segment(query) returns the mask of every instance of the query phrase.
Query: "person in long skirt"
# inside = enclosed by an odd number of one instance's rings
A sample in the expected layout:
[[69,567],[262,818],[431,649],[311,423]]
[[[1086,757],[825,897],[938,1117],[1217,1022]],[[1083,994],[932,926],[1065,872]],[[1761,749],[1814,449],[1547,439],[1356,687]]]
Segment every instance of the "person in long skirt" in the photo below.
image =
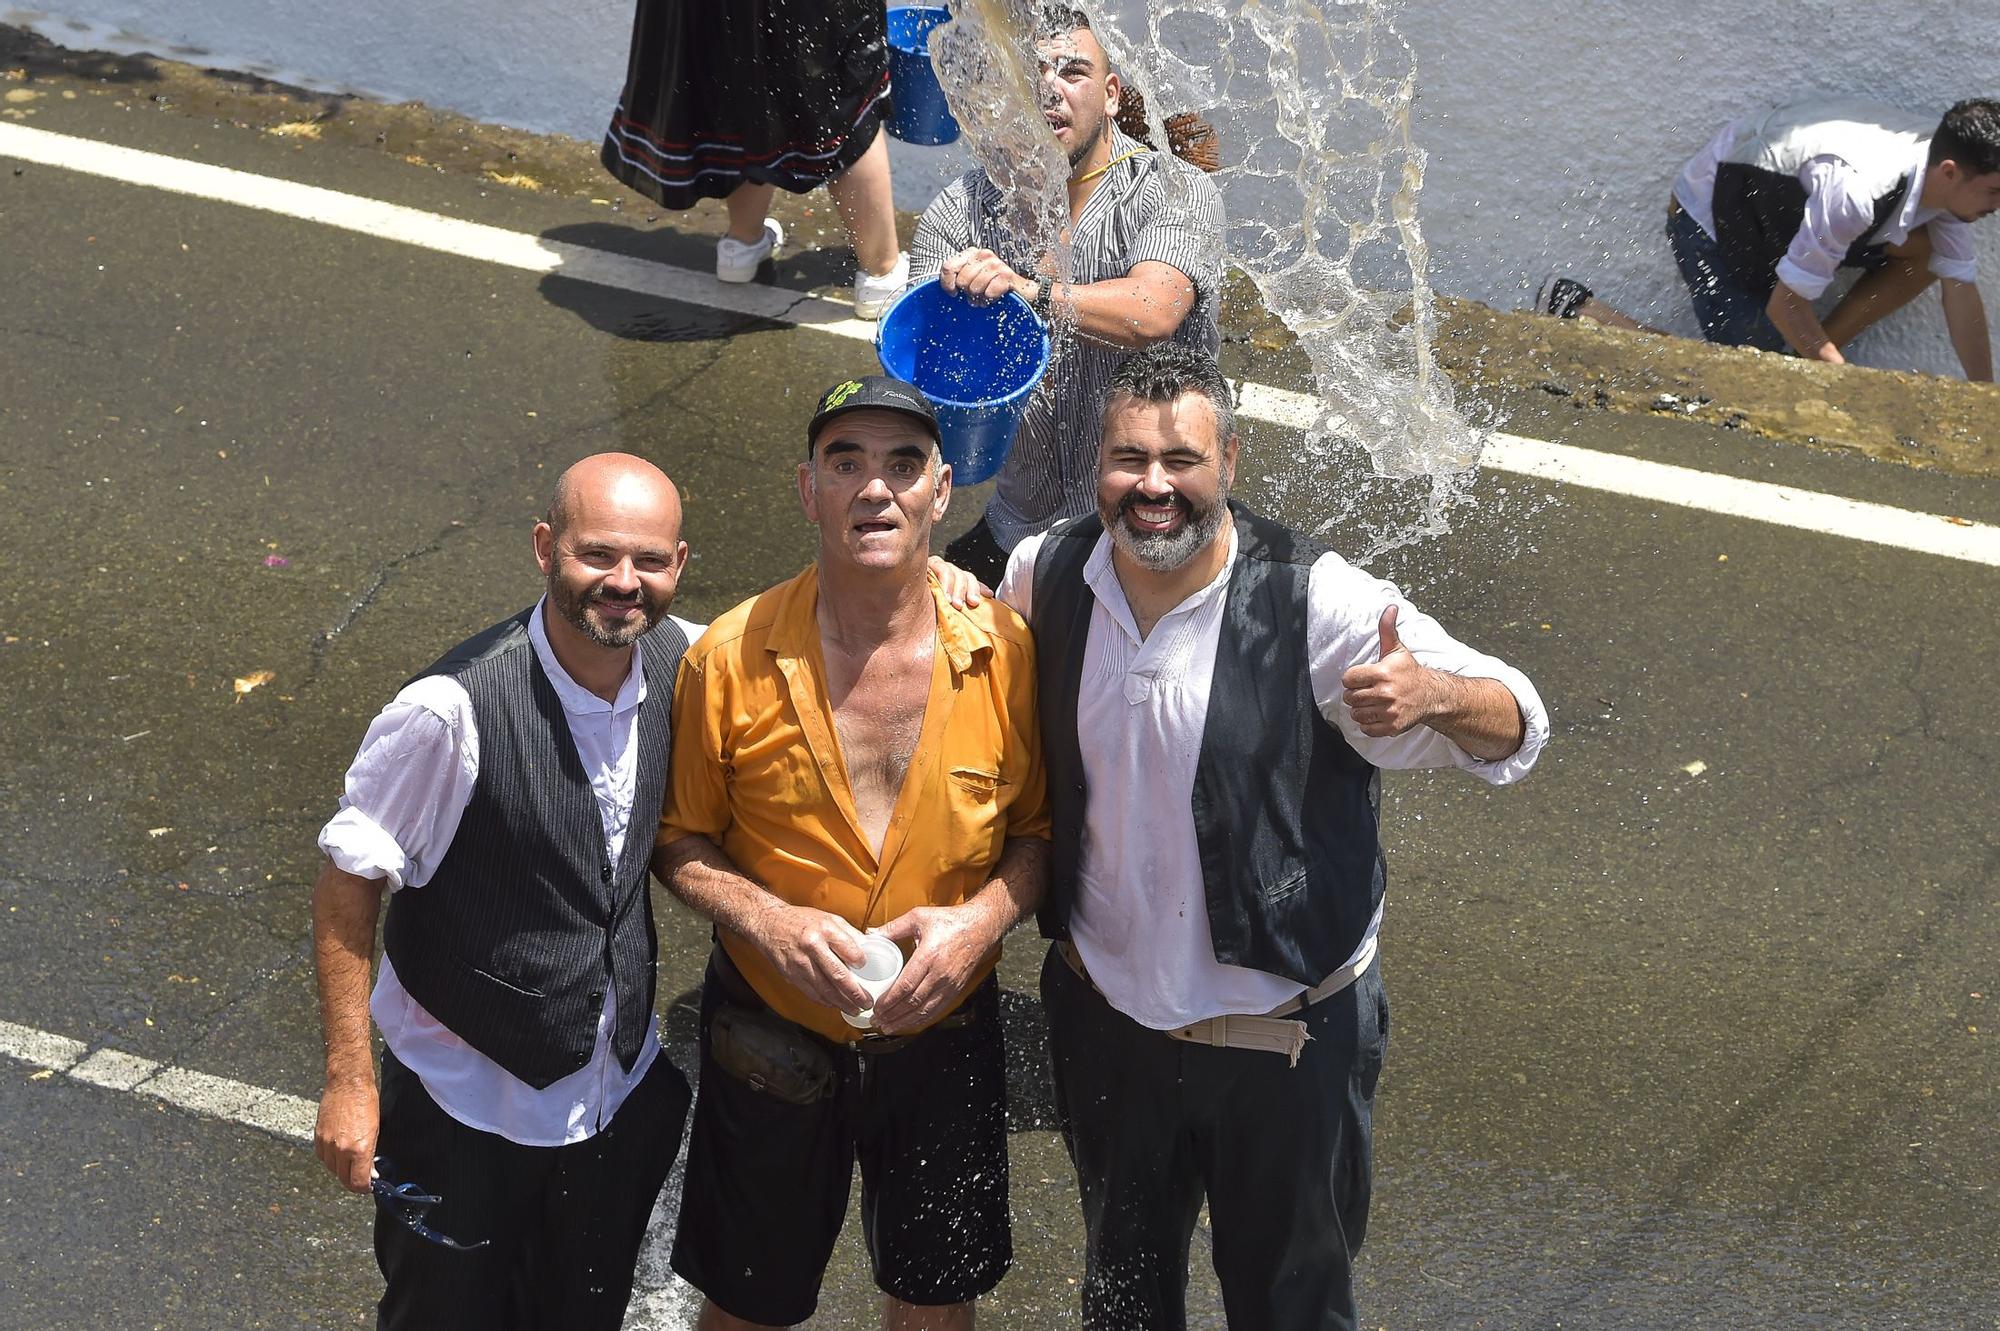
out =
[[775,189],[804,193],[825,184],[840,215],[856,257],[855,300],[857,315],[874,319],[908,280],[908,263],[895,229],[888,155],[881,124],[887,112],[889,88],[885,6],[877,0],[638,0],[626,84],[604,141],[601,161],[619,181],[670,209],[687,209],[703,198],[722,198],[728,207],[729,229],[717,244],[716,277],[727,282],[749,282],[783,242],[783,228],[767,214]]

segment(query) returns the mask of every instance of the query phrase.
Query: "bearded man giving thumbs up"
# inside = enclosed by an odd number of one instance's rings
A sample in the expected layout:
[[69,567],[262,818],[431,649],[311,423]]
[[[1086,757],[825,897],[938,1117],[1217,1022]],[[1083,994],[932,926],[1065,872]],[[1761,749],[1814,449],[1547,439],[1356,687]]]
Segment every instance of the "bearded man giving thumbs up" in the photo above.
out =
[[1457,767],[1499,785],[1526,775],[1548,735],[1547,713],[1521,672],[1461,645],[1387,583],[1228,498],[1238,450],[1229,390],[1212,358],[1169,342],[1128,357],[1115,373],[1102,420],[1096,512],[1025,540],[1013,552],[999,595],[1029,620],[1037,637],[1041,732],[1053,825],[1050,876],[1039,923],[1054,943],[1042,972],[1061,1125],[1079,1178],[1088,1237],[1082,1301],[1085,1328],[1182,1329],[1189,1239],[1205,1195],[1229,1325],[1266,1331],[1318,1331],[1355,1326],[1350,1264],[1365,1232],[1370,1193],[1372,1104],[1389,1018],[1375,957],[1385,884],[1377,834],[1380,768]]

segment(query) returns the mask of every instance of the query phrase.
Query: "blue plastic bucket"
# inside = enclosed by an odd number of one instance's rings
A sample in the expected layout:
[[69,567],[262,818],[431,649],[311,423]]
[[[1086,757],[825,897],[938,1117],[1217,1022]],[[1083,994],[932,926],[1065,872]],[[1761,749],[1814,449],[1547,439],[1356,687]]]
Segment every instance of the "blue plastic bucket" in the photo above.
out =
[[951,19],[949,10],[940,6],[901,6],[887,9],[887,27],[893,112],[887,129],[897,139],[917,145],[938,145],[956,141],[961,130],[952,116],[933,69],[928,51],[929,31]]
[[943,289],[935,277],[910,287],[880,319],[877,334],[877,355],[886,373],[916,385],[931,402],[939,420],[943,460],[952,466],[955,484],[974,484],[997,474],[1011,445],[1024,405],[1048,367],[1051,346],[1047,328],[1025,300],[1012,293],[984,307]]

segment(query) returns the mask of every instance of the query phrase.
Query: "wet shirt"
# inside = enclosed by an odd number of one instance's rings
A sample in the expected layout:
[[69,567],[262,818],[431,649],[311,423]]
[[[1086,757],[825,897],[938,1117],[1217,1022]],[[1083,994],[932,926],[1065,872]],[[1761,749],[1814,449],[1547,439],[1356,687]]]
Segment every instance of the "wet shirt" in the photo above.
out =
[[[825,910],[861,929],[882,925],[918,906],[951,906],[967,901],[984,886],[1009,837],[1048,837],[1049,826],[1036,715],[1036,682],[1031,634],[1014,612],[990,601],[967,613],[951,607],[933,587],[939,637],[922,728],[878,858],[856,815],[829,702],[816,613],[817,573],[810,569],[718,618],[683,659],[674,699],[674,747],[658,845],[696,834],[714,840],[739,870],[787,903]],[[837,1011],[804,998],[743,937],[720,931],[727,954],[761,998],[783,1017],[844,1043],[860,1036]],[[998,963],[997,948],[974,976],[967,995]]]
[[[1217,315],[1223,240],[1223,208],[1216,187],[1201,171],[1166,152],[1150,151],[1112,126],[1111,158],[1136,153],[1112,166],[1072,227],[1074,280],[1081,284],[1126,277],[1139,262],[1163,262],[1179,270],[1195,287],[1195,303],[1172,339],[1214,354],[1220,348]],[[1130,352],[1077,337],[1067,339],[1027,406],[986,511],[986,519],[1003,550],[1060,519],[1093,511],[1099,416],[1113,369]],[[936,276],[945,260],[968,247],[989,248],[1025,276],[1035,275],[1042,255],[1006,229],[1001,194],[976,170],[951,183],[924,211],[911,246],[911,281]]]
[[[1233,530],[1229,561],[1216,578],[1164,615],[1143,639],[1113,567],[1111,538],[1101,535],[1083,573],[1094,599],[1084,651],[1076,720],[1088,791],[1071,937],[1092,979],[1114,1007],[1142,1025],[1165,1031],[1221,1014],[1265,1014],[1306,988],[1278,975],[1216,961],[1191,800],[1235,555]],[[1385,769],[1455,767],[1498,785],[1518,780],[1531,769],[1549,733],[1548,715],[1533,685],[1520,671],[1457,641],[1395,588],[1329,551],[1314,564],[1308,577],[1307,632],[1312,693],[1322,713],[1366,761]],[[1423,665],[1459,675],[1497,679],[1516,697],[1524,722],[1524,743],[1507,759],[1484,762],[1426,726],[1387,739],[1362,734],[1343,701],[1343,672],[1379,660],[1379,619],[1390,604],[1397,605],[1399,636]],[[1044,538],[1024,540],[1012,557],[998,595],[1026,616],[1033,612],[1034,562]],[[1381,915],[1378,911],[1345,968],[1358,975],[1374,960]]]
[[[360,877],[385,880],[391,891],[422,890],[446,855],[472,797],[479,769],[479,739],[471,700],[455,678],[436,674],[411,682],[374,718],[346,775],[340,808],[320,833],[319,846],[339,869]],[[652,1026],[629,1073],[620,1067],[609,1046],[617,1014],[608,989],[587,1065],[543,1088],[533,1088],[457,1037],[404,990],[387,955],[382,956],[370,1011],[389,1048],[451,1117],[468,1126],[528,1146],[557,1146],[586,1139],[607,1124],[649,1069],[661,1046]],[[616,699],[609,703],[573,681],[554,656],[543,621],[545,599],[528,618],[530,642],[560,701],[577,753],[595,795],[609,861],[617,863],[629,828],[637,766],[637,720],[647,690],[638,651]],[[702,627],[675,619],[691,641]]]
[[1870,243],[1902,244],[1916,228],[1928,225],[1932,246],[1929,269],[1941,278],[1976,283],[1978,272],[1971,225],[1943,210],[1922,207],[1920,200],[1935,119],[1856,99],[1826,99],[1795,104],[1732,121],[1685,164],[1674,185],[1675,199],[1712,239],[1717,236],[1714,203],[1718,170],[1723,163],[1741,163],[1795,177],[1807,192],[1803,219],[1776,271],[1777,280],[1808,300],[1818,299],[1833,282],[1846,255],[1876,227],[1876,205],[1894,191],[1898,196],[1894,210]]

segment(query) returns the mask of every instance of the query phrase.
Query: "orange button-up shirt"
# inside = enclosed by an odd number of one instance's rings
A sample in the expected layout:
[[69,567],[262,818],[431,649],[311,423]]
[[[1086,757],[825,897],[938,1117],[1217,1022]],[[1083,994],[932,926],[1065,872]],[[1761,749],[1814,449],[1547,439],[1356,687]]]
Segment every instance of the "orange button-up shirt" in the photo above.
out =
[[[715,840],[738,869],[786,902],[828,911],[860,929],[885,923],[920,905],[951,906],[967,901],[984,886],[1009,837],[1048,837],[1049,825],[1036,714],[1036,678],[1031,634],[1016,613],[990,598],[971,612],[956,610],[931,586],[937,608],[938,644],[922,728],[878,858],[860,825],[828,702],[817,614],[817,572],[810,569],[719,617],[683,659],[674,698],[672,763],[657,845],[694,834]],[[787,983],[748,940],[723,929],[722,946],[753,989],[781,1016],[839,1042],[859,1038],[836,1010],[813,1002]],[[998,948],[974,976],[974,987],[998,964]]]

